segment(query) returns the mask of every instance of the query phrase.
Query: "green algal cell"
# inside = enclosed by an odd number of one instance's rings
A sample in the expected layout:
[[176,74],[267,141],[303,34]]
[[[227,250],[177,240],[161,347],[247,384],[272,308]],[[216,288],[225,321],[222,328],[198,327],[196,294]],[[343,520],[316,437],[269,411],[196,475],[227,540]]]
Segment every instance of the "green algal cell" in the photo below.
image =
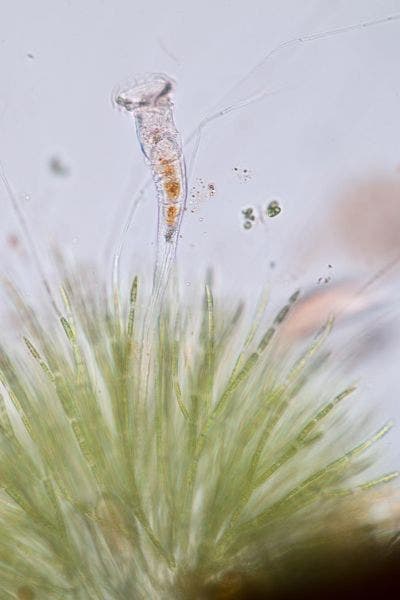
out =
[[275,217],[280,214],[281,210],[282,210],[278,202],[274,200],[269,203],[266,210],[267,216],[271,218]]

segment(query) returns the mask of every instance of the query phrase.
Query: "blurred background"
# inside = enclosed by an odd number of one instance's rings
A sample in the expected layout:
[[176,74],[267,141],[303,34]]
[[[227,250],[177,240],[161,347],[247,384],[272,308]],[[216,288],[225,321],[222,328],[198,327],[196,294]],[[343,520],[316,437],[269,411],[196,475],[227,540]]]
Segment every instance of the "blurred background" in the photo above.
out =
[[[174,115],[185,144],[189,189],[178,254],[179,273],[189,292],[212,266],[217,290],[226,297],[244,297],[251,306],[267,285],[273,306],[280,306],[298,286],[304,297],[284,331],[289,344],[302,343],[334,311],[340,324],[332,342],[339,362],[361,386],[365,402],[378,409],[383,418],[400,416],[398,366],[400,359],[399,329],[400,185],[400,76],[400,0],[310,0],[300,3],[295,0],[222,0],[217,2],[98,0],[16,0],[3,4],[0,27],[0,162],[31,233],[48,278],[53,277],[49,249],[58,246],[71,262],[96,264],[110,279],[112,258],[131,207],[136,206],[121,259],[121,270],[127,281],[133,273],[150,274],[154,258],[157,214],[155,196],[130,118],[113,107],[112,94],[115,87],[136,74],[164,72],[176,80]],[[19,283],[29,298],[40,283],[30,251],[3,184],[0,190],[0,229],[1,273]],[[400,452],[394,436],[390,439],[398,460]]]

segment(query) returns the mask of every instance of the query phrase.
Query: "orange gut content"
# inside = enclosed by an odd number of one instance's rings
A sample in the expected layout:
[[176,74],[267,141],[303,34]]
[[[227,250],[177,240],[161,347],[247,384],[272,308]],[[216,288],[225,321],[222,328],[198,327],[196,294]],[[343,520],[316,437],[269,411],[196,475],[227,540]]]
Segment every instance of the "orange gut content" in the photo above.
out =
[[172,180],[168,181],[164,181],[164,189],[169,200],[174,201],[178,199],[179,198],[181,186],[178,180]]
[[175,225],[178,216],[180,212],[180,207],[177,205],[172,204],[167,207],[166,212],[166,224],[171,227]]
[[161,174],[163,178],[163,187],[165,192],[168,199],[173,202],[177,200],[181,192],[181,186],[175,165],[175,164],[167,161],[165,159],[161,161]]

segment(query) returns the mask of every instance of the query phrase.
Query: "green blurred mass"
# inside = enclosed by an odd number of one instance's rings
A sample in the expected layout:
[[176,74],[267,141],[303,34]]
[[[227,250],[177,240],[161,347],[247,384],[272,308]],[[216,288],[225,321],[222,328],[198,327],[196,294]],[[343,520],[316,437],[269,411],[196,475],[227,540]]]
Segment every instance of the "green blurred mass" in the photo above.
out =
[[136,277],[127,298],[83,283],[84,277],[66,277],[62,290],[62,318],[39,318],[18,295],[13,299],[23,333],[20,345],[4,341],[0,351],[1,406],[0,411],[0,599],[51,599],[206,598],[217,585],[223,591],[211,597],[232,598],[236,576],[274,576],[289,553],[311,553],[315,540],[325,539],[334,514],[342,514],[344,536],[329,534],[336,542],[366,533],[367,519],[358,512],[346,521],[351,499],[353,509],[377,484],[389,482],[396,474],[370,475],[371,447],[391,428],[389,423],[368,434],[351,418],[350,405],[358,401],[354,386],[324,385],[329,358],[324,346],[332,324],[328,323],[305,348],[293,353],[279,345],[279,328],[299,296],[295,293],[275,317],[266,315],[262,302],[248,327],[241,304],[227,305],[214,298],[210,285],[206,285],[197,303],[188,303],[177,293],[168,292],[161,312],[153,310]]

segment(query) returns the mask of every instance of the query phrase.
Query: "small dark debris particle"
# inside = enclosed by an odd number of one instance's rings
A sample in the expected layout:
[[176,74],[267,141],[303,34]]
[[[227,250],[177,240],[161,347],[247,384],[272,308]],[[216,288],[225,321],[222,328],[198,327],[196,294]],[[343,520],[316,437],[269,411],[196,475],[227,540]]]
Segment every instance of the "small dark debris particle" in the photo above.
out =
[[28,58],[33,60],[35,57],[32,53],[27,53],[27,56]]
[[324,284],[326,284],[330,282],[331,278],[330,276],[326,277],[319,277],[317,282],[319,285]]
[[276,265],[275,261],[270,261],[270,268],[273,269],[274,269]]
[[330,264],[328,264],[328,268],[330,268],[330,269],[334,267]]
[[249,207],[249,208],[242,209],[242,214],[243,214],[245,218],[253,220],[255,220],[253,209],[254,208]]
[[274,200],[269,203],[266,210],[266,213],[268,217],[272,218],[280,214],[281,210],[281,208],[278,202]]
[[254,210],[252,207],[243,208],[241,212],[245,220],[244,221],[243,226],[246,230],[250,229],[256,220],[256,218],[254,214]]
[[54,156],[50,159],[49,163],[49,167],[50,169],[55,175],[60,176],[67,176],[69,175],[69,171],[68,167],[64,164],[60,158],[56,156]]

